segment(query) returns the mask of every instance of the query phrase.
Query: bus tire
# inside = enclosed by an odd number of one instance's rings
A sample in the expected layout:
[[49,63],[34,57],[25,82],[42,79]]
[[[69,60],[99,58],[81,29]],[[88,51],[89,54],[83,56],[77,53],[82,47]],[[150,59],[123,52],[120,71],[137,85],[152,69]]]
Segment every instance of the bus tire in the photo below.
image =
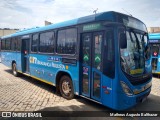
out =
[[59,86],[60,90],[60,94],[61,94],[63,98],[64,96],[64,98],[69,100],[74,98],[74,93],[72,81],[70,77],[68,76],[62,76],[60,80]]
[[16,63],[13,63],[12,66],[12,72],[15,77],[18,77],[19,75],[19,73],[17,71]]

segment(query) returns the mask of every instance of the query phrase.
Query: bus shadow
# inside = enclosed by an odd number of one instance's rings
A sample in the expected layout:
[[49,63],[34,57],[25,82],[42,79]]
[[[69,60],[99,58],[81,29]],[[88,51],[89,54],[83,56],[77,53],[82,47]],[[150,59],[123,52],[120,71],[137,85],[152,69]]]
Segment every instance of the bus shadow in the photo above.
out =
[[160,79],[160,75],[158,74],[153,74],[153,77],[159,79]]
[[147,100],[142,103],[140,103],[133,107],[134,108],[128,109],[131,111],[151,111],[149,112],[154,111],[160,111],[160,96],[154,95],[155,94],[150,94],[147,98]]
[[104,117],[109,117],[109,114],[105,114],[109,112],[104,111],[98,111],[91,109],[87,109],[89,108],[85,105],[78,105],[80,106],[75,105],[71,105],[69,106],[58,106],[47,108],[45,108],[41,110],[35,112],[35,113],[38,112],[42,113],[42,116],[45,115],[45,117],[54,117],[54,120],[59,120],[64,119],[65,116],[65,120],[80,120],[78,119],[87,120],[85,119],[90,120],[92,119],[97,120],[106,120],[106,118],[101,118]]
[[[123,111],[116,111],[109,108],[101,105],[97,103],[85,99],[79,98],[78,97],[78,101],[84,103],[84,105],[76,105],[68,104],[63,106],[61,105],[53,107],[47,107],[43,109],[36,111],[35,110],[35,114],[37,112],[43,113],[41,114],[50,117],[54,117],[55,120],[59,120],[63,117],[67,117],[64,119],[68,120],[83,119],[84,119],[84,117],[89,120],[94,118],[96,120],[106,120],[106,117],[110,117],[110,113],[119,113],[121,114],[129,112],[132,113],[151,113],[149,112],[153,113],[158,114],[160,110],[160,100],[159,102],[160,96],[155,96],[157,95],[150,94],[148,97],[148,98],[144,103],[138,104],[134,107]],[[134,119],[134,118],[129,116],[124,118],[124,117],[117,116],[116,119],[120,118],[121,119]],[[115,119],[115,117],[111,117],[111,120],[114,119]],[[144,117],[136,117],[139,118],[139,119]],[[150,119],[153,117],[147,117]]]
[[[119,112],[121,111],[117,111],[109,108],[102,105],[86,99],[78,96],[77,95],[75,99],[79,102],[85,104],[83,105],[73,105],[63,106],[47,107],[39,111],[93,111],[110,112]],[[157,111],[155,112],[160,111],[160,96],[155,96],[157,95],[150,94],[147,99],[147,100],[142,103],[140,103],[133,107],[126,110],[123,110],[123,112],[128,112],[126,111],[133,112],[139,111],[141,112],[146,111],[150,112]]]
[[10,69],[6,69],[8,70],[3,70],[5,71],[11,74],[12,74],[12,70]]
[[[101,111],[113,111],[113,109],[106,107],[105,106],[95,102],[79,96],[77,96],[75,97],[77,101],[82,103],[86,105],[90,108],[91,108]],[[87,108],[83,109],[85,110],[86,109],[87,111]]]

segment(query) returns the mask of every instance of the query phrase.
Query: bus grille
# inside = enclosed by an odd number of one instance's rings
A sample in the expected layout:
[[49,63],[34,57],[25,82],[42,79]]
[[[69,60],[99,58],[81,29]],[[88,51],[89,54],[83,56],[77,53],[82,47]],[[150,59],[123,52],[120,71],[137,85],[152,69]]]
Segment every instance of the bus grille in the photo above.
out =
[[[136,98],[136,101],[137,103],[142,102],[143,98],[147,97],[149,95],[150,91],[145,94]],[[150,89],[150,88],[149,87],[149,89]]]
[[132,85],[137,85],[142,84],[152,79],[152,73],[148,73],[150,74],[146,74],[142,76],[134,77],[127,75],[127,77],[130,81]]

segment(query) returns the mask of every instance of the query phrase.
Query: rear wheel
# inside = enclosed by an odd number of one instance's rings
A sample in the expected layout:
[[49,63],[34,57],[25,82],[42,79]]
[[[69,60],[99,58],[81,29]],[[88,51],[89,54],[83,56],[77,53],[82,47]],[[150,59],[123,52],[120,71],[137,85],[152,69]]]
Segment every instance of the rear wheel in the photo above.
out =
[[14,76],[18,77],[19,73],[17,71],[16,63],[13,63],[12,66],[12,72]]
[[73,98],[74,97],[74,93],[72,81],[70,77],[68,76],[65,76],[61,77],[59,86],[60,88],[60,92],[62,96],[63,97],[69,100]]

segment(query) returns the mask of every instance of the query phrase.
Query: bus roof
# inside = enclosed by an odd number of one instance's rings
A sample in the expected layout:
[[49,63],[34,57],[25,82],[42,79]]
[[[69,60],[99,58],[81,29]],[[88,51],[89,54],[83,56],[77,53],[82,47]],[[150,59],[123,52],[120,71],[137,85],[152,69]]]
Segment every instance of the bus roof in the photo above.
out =
[[[119,21],[116,19],[118,19],[117,15],[122,15],[127,17],[129,15],[127,15],[120,13],[112,11],[107,11],[109,12],[104,12],[91,15],[75,19],[62,22],[49,25],[46,26],[33,28],[21,30],[22,31],[17,31],[16,33],[1,37],[3,38],[1,39],[6,38],[13,37],[22,35],[26,35],[31,33],[42,32],[40,31],[50,30],[52,29],[65,27],[69,26],[73,26],[78,24],[87,23],[95,21],[95,22],[97,21],[101,21],[105,20],[113,22]],[[130,17],[135,19],[137,18],[135,18],[131,16]],[[138,21],[142,22],[141,21],[137,19]]]
[[149,38],[150,40],[155,39],[153,40],[157,39],[160,39],[160,33],[151,33],[149,34]]

